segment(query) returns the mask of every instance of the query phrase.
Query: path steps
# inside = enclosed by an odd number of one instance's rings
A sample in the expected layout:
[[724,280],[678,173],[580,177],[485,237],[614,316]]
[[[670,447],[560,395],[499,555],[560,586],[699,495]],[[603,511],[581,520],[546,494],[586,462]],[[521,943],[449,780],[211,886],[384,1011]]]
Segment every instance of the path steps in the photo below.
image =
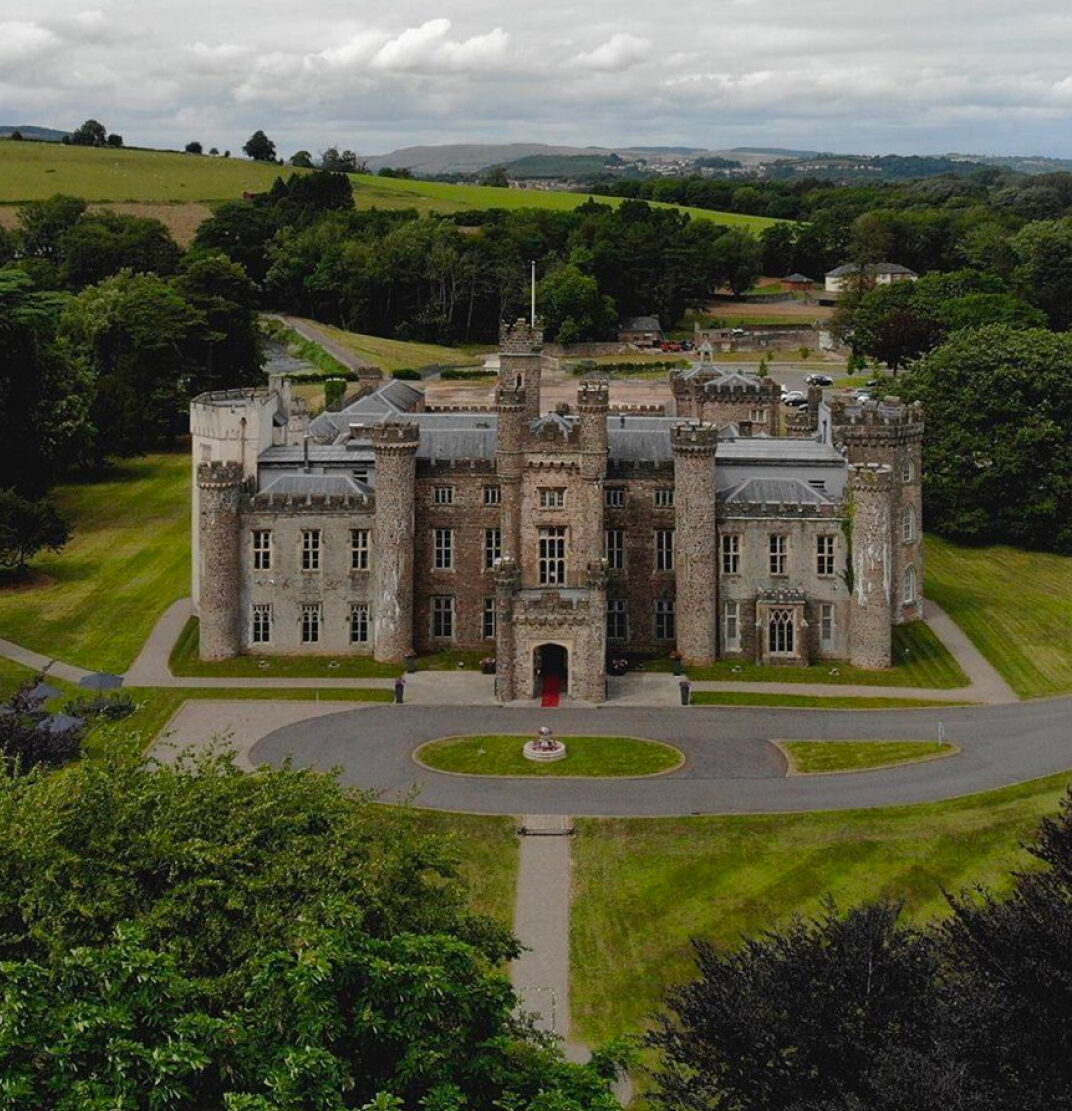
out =
[[[564,815],[525,815],[519,821],[520,854],[515,914],[514,931],[525,951],[511,964],[511,980],[522,1009],[533,1014],[538,1028],[561,1036],[566,1057],[572,1061],[586,1062],[590,1055],[586,1046],[569,1040],[570,997],[569,993],[571,856],[572,819]],[[626,1076],[613,1086],[616,1097],[625,1107],[631,1099],[633,1087]]]

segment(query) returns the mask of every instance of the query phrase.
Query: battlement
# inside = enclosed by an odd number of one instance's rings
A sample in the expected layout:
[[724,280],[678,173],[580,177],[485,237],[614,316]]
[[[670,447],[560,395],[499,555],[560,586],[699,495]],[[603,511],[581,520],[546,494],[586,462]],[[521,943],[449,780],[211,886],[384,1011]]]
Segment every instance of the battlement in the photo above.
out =
[[671,445],[674,453],[714,453],[718,442],[718,427],[711,423],[690,422],[674,425],[671,429]]
[[606,410],[609,405],[609,386],[607,382],[601,381],[587,381],[581,383],[578,388],[577,399],[578,408],[582,410]]
[[646,404],[642,403],[617,402],[609,406],[609,413],[622,416],[628,415],[643,416],[666,416],[666,404],[656,403]]
[[197,484],[200,488],[207,489],[232,487],[241,486],[244,480],[242,465],[235,461],[226,462],[214,461],[199,464],[197,468]]
[[375,507],[374,495],[364,494],[279,494],[266,492],[253,494],[243,502],[244,508],[254,511],[268,509],[299,513],[303,511],[352,511],[356,509],[370,511]]
[[735,500],[730,507],[718,506],[718,520],[752,519],[763,520],[776,518],[779,522],[789,520],[839,520],[845,517],[845,507],[840,504],[806,504],[794,503],[790,504],[766,502],[744,502]]
[[516,355],[539,355],[542,350],[544,337],[542,327],[533,327],[522,317],[512,324],[501,322],[499,342],[501,353]]
[[523,386],[519,385],[506,386],[501,384],[495,391],[495,404],[497,409],[515,409],[524,410],[526,403],[526,392]]
[[848,466],[849,483],[852,490],[859,491],[889,492],[892,488],[893,472],[892,468],[886,464],[870,463],[855,463]]
[[368,433],[375,452],[416,452],[419,445],[420,433],[419,426],[411,422],[386,422],[380,425],[369,428]]
[[922,430],[923,420],[923,406],[919,401],[907,405],[897,396],[890,395],[880,401],[874,399],[858,402],[848,397],[835,397],[828,403],[833,423],[845,432],[855,428],[881,428],[905,426],[918,426]]

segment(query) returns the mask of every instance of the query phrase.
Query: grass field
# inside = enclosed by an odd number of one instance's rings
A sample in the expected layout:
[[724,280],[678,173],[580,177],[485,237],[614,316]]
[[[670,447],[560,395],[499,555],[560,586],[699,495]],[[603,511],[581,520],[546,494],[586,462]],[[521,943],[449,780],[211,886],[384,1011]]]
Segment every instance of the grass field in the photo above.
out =
[[[351,175],[354,182],[355,200],[359,208],[382,207],[412,207],[418,199],[434,210],[446,212],[467,210],[540,208],[561,211],[569,211],[591,199],[616,207],[622,202],[620,198],[595,196],[584,193],[513,189],[474,185],[456,185],[418,180],[386,179],[370,175]],[[757,233],[768,227],[783,221],[770,218],[656,203],[654,207],[677,208],[696,219],[709,220],[728,226],[742,227]]]
[[241,198],[244,191],[266,191],[281,171],[289,174],[292,169],[238,158],[227,159],[168,152],[70,146],[60,144],[0,141],[0,204],[44,199],[58,192],[78,196],[90,201],[139,202],[202,202]]
[[956,545],[934,536],[926,537],[926,593],[952,617],[1022,698],[1072,692],[1072,557],[1025,551],[1002,546],[972,548]]
[[694,705],[708,705],[761,706],[824,709],[885,709],[939,707],[966,704],[956,700],[871,697],[795,695],[757,692],[705,691],[693,691],[691,698]]
[[773,667],[744,662],[721,661],[713,665],[687,669],[693,680],[753,681],[846,684],[863,684],[881,686],[950,689],[966,686],[970,682],[951,654],[923,621],[894,627],[892,652],[895,663],[892,668],[878,671],[861,669],[843,662],[825,662],[804,667]]
[[691,975],[689,937],[700,936],[734,947],[743,936],[786,923],[794,913],[815,913],[823,894],[831,892],[842,906],[882,896],[904,900],[908,919],[919,923],[944,912],[943,888],[954,892],[979,884],[1000,889],[1012,868],[1023,867],[1029,859],[1020,846],[1043,816],[1053,812],[1069,778],[1064,775],[941,804],[853,812],[677,819],[577,820],[573,854],[574,900],[571,943],[574,1037],[595,1044],[615,1034],[643,1029],[664,988]]
[[788,759],[794,774],[821,774],[869,770],[954,755],[958,750],[954,745],[933,741],[786,741],[778,743]]
[[[470,349],[464,350],[431,344],[395,340],[345,331],[328,325],[317,323],[316,327],[355,355],[379,366],[389,373],[401,369],[416,369],[430,365],[453,366],[481,366],[484,360]],[[498,348],[488,347],[489,352]]]
[[46,584],[30,590],[0,590],[0,635],[24,646],[87,668],[122,671],[131,664],[156,621],[169,604],[189,592],[190,460],[187,453],[156,455],[118,465],[103,480],[62,485],[53,492],[56,503],[72,517],[72,540],[61,552],[40,554],[33,562],[34,571],[46,577]]
[[20,687],[34,676],[34,672],[29,668],[10,660],[0,657],[0,703],[6,702]]
[[458,774],[481,775],[554,777],[565,776],[601,777],[644,776],[666,771],[678,766],[684,760],[680,751],[666,744],[637,738],[610,736],[563,736],[559,738],[567,747],[567,756],[560,761],[543,764],[524,759],[522,748],[532,735],[507,734],[447,738],[427,743],[417,751],[417,759],[428,767]]

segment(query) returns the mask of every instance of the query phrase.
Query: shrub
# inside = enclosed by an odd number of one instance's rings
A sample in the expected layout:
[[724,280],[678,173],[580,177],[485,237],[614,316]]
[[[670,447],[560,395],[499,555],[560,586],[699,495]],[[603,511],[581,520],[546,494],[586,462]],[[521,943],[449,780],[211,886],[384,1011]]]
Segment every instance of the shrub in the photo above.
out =
[[420,380],[421,376],[420,372],[414,369],[406,368],[395,370],[392,374],[393,378],[399,380]]

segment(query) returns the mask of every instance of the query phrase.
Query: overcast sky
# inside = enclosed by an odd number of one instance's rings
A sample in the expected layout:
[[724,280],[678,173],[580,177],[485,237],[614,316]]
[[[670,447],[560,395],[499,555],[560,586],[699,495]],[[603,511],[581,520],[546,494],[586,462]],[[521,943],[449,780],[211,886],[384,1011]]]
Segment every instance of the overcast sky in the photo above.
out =
[[1072,5],[1051,0],[619,0],[546,0],[524,6],[477,0],[112,0],[84,7],[75,0],[3,0],[0,4],[0,124],[29,123],[68,128],[94,116],[132,145],[181,146],[193,139],[237,151],[254,128],[264,128],[285,156],[304,146],[316,153],[331,143],[371,155],[423,143],[528,141],[584,145],[656,144],[707,147],[765,145],[877,153],[962,151],[1072,156]]

